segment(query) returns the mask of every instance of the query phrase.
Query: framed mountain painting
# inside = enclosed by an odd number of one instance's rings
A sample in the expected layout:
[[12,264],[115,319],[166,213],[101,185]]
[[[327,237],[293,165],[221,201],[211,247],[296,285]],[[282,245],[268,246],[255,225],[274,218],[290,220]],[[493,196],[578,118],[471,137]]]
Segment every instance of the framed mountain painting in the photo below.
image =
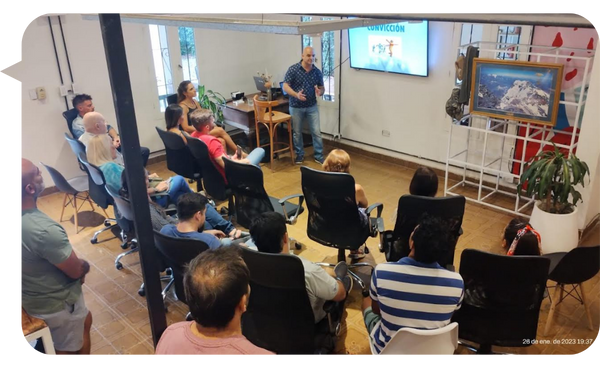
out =
[[475,58],[473,64],[473,76],[470,109],[471,114],[506,119],[516,120],[554,126],[556,122],[560,95],[560,85],[562,80],[563,64],[556,64]]

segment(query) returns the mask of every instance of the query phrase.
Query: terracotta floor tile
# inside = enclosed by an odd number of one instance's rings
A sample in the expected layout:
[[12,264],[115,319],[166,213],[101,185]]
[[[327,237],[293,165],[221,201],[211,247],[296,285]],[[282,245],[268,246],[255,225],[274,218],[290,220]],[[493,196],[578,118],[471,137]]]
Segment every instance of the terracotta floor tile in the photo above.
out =
[[117,338],[111,342],[115,349],[120,353],[125,353],[126,351],[143,342],[143,339],[140,339],[136,334],[132,333],[127,333]]

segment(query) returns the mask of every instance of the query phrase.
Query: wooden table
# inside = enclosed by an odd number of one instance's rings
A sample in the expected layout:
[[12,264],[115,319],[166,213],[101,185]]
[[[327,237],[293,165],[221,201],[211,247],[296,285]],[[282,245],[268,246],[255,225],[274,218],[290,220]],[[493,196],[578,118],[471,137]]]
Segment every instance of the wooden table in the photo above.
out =
[[[231,101],[227,101],[226,107],[223,111],[224,117],[227,124],[242,130],[248,136],[248,142],[253,149],[256,145],[255,126],[255,121],[254,106],[249,106],[246,101],[243,102],[236,105]],[[285,97],[281,96],[276,99],[279,103],[273,110],[283,112],[289,114],[289,100]],[[255,93],[245,96],[245,98],[252,100],[254,96],[259,93]]]
[[28,342],[30,342],[41,337],[44,348],[46,354],[55,354],[54,346],[52,340],[51,336],[50,331],[46,324],[43,320],[33,317],[27,314],[23,308],[22,311],[22,329],[25,336]]

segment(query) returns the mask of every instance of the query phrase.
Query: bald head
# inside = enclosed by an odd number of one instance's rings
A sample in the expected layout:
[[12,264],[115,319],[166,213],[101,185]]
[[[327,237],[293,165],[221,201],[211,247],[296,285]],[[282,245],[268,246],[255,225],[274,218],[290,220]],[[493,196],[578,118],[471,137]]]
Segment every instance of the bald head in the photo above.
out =
[[26,159],[22,158],[22,198],[24,202],[27,200],[31,202],[31,198],[35,199],[44,189],[44,183],[39,168],[30,161]]
[[305,68],[307,68],[311,67],[314,63],[315,55],[314,51],[312,47],[308,46],[303,49],[302,58],[302,63]]
[[83,122],[84,126],[86,132],[93,134],[103,134],[107,133],[107,128],[106,123],[104,117],[100,113],[96,112],[90,112],[85,114],[83,118]]

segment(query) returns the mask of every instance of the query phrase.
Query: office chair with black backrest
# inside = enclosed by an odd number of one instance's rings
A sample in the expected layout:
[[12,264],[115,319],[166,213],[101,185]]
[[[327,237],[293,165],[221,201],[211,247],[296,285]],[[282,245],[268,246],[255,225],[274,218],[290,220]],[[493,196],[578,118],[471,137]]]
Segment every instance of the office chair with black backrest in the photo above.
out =
[[176,94],[172,94],[167,96],[167,104],[169,105],[173,104],[177,104],[178,102],[178,95]]
[[[79,233],[78,216],[79,211],[85,202],[88,201],[93,211],[94,209],[89,193],[89,180],[87,175],[77,176],[68,180],[57,170],[50,166],[40,162],[49,172],[55,185],[61,192],[65,193],[59,222],[62,222],[65,207],[69,205],[73,206],[75,212],[74,217],[74,222],[76,229],[76,233]],[[82,202],[78,208],[77,204],[78,198]]]
[[231,208],[231,202],[232,194],[221,173],[217,170],[210,157],[207,145],[199,139],[191,137],[187,137],[187,144],[190,151],[202,173],[202,178],[203,186],[207,196],[218,202],[228,200],[228,207]]
[[441,218],[446,221],[450,228],[450,237],[447,250],[437,262],[443,267],[453,266],[455,248],[459,237],[462,233],[461,227],[464,213],[466,200],[464,196],[444,197],[440,197],[436,198],[432,197],[409,195],[403,195],[398,202],[396,223],[393,231],[384,231],[382,238],[382,247],[381,251],[385,253],[387,262],[396,262],[401,258],[406,257],[410,253],[409,240],[411,234],[416,226],[420,221],[424,214]]
[[[575,248],[568,252],[561,252],[542,255],[551,261],[548,279],[557,282],[545,328],[544,335],[548,336],[553,320],[554,315],[556,308],[567,296],[571,296],[584,305],[588,321],[589,329],[593,331],[593,324],[589,308],[590,300],[586,300],[586,295],[582,283],[591,279],[600,271],[600,246],[595,246],[591,247],[581,247]],[[563,297],[565,285],[572,285],[572,289]],[[572,294],[575,292],[576,296]]]
[[[89,240],[92,244],[96,244],[98,242],[97,238],[100,233],[111,229],[118,225],[118,220],[114,218],[109,218],[109,217],[105,210],[110,206],[114,206],[114,200],[106,190],[104,177],[100,169],[88,162],[85,152],[80,152],[78,155],[78,159],[85,169],[86,173],[88,174],[89,192],[91,198],[103,211],[106,217],[104,224],[105,227],[95,232],[93,237]],[[115,224],[111,224],[111,221],[115,221]]]
[[[71,148],[77,159],[78,155],[83,152],[84,156],[85,155],[86,149],[85,145],[80,141],[71,137],[66,133],[65,134],[65,138]],[[79,166],[82,171],[87,172],[83,165],[78,161]]]
[[509,256],[492,254],[473,249],[466,249],[461,253],[460,272],[465,286],[464,297],[460,310],[455,311],[451,320],[459,324],[459,338],[464,339],[480,344],[479,350],[461,342],[466,347],[479,353],[491,353],[492,345],[510,347],[523,347],[533,344],[536,338],[540,308],[546,285],[550,261],[540,256]]
[[73,134],[72,124],[73,122],[76,118],[79,113],[77,109],[75,108],[68,110],[63,112],[62,115],[65,119],[67,123],[68,129],[71,134],[72,137],[75,137],[75,134]]
[[155,244],[166,266],[172,269],[175,287],[175,294],[178,300],[186,303],[183,281],[186,265],[193,259],[201,253],[209,249],[207,244],[197,239],[181,238],[177,238],[164,235],[154,229],[154,236]]
[[[369,236],[376,237],[379,232],[383,230],[383,222],[381,215],[384,205],[380,203],[373,204],[366,209],[366,213],[368,220],[365,225],[360,215],[355,197],[355,182],[353,177],[348,173],[325,172],[301,166],[302,188],[309,213],[309,218],[307,222],[307,234],[310,239],[326,246],[338,248],[338,261],[346,261],[345,250],[356,250],[365,243]],[[351,269],[361,267],[370,267],[372,272],[373,266],[368,263],[355,263],[349,265],[348,273],[361,285],[364,295],[367,291],[365,284]],[[370,213],[377,208],[377,218],[371,218]],[[317,264],[331,267],[335,264],[319,263]],[[364,249],[367,254],[368,249]]]
[[[261,169],[253,165],[238,162],[224,158],[225,166],[225,172],[228,180],[229,186],[233,192],[235,213],[237,223],[249,229],[253,218],[260,214],[267,212],[278,212],[284,216],[287,224],[295,224],[299,216],[304,210],[303,206],[304,196],[300,194],[295,194],[279,199],[269,196],[264,189],[264,182],[263,173]],[[297,197],[299,201],[298,206],[288,201]],[[296,243],[297,249],[300,249],[300,244]]]
[[157,132],[164,144],[166,153],[167,164],[167,168],[177,174],[189,179],[195,180],[197,185],[196,191],[202,191],[202,184],[201,180],[202,176],[202,172],[200,168],[197,164],[188,147],[181,137],[178,134],[166,131],[157,127],[156,128]]
[[[304,270],[301,260],[294,255],[261,253],[241,246],[242,256],[250,272],[250,282],[251,292],[246,312],[242,316],[242,334],[255,345],[279,354],[302,354],[325,353],[330,352],[335,346],[334,337],[339,329],[339,321],[332,320],[331,314],[318,323],[314,323],[315,319],[305,284]],[[332,310],[333,302],[326,302],[325,310]]]

